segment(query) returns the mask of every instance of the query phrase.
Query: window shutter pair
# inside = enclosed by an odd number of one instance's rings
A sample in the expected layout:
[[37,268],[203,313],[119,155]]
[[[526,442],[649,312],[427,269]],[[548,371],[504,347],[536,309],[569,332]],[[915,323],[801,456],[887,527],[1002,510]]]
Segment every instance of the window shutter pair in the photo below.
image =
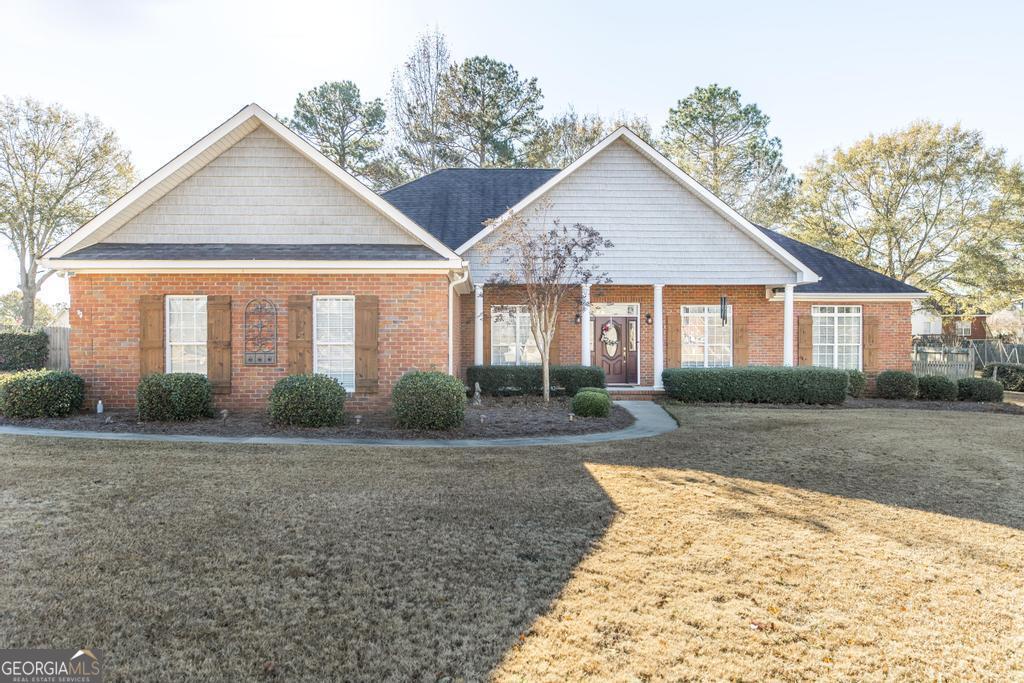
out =
[[[232,368],[231,353],[231,297],[224,295],[207,296],[207,374],[214,393],[230,393]],[[152,374],[165,372],[165,299],[163,295],[145,295],[140,297],[139,307],[140,315],[140,377]]]
[[[377,393],[379,383],[378,355],[379,304],[377,296],[356,296],[355,301],[355,350],[356,390],[361,393]],[[288,298],[288,375],[313,373],[313,345],[314,337],[313,314],[313,298],[309,295],[295,295]]]

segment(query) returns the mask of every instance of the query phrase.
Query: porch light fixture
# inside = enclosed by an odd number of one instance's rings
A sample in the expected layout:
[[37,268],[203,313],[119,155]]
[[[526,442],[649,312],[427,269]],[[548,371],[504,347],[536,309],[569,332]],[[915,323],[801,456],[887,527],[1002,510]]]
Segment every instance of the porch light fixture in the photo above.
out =
[[645,322],[648,326],[653,324],[653,319],[651,313],[648,312],[645,316]]
[[581,315],[580,313],[576,313],[574,320],[575,324],[579,325],[580,323],[581,325]]

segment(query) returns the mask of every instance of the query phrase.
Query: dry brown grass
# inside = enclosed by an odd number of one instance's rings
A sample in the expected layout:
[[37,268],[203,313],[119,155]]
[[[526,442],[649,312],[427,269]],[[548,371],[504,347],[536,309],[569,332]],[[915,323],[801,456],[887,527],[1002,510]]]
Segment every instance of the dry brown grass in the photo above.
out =
[[113,679],[255,677],[432,680],[442,676],[511,680],[618,679],[1018,679],[1024,677],[1024,421],[1014,416],[960,413],[674,408],[683,426],[676,433],[639,442],[541,450],[445,451],[147,445],[4,438],[0,446],[0,646],[91,645],[107,649]]

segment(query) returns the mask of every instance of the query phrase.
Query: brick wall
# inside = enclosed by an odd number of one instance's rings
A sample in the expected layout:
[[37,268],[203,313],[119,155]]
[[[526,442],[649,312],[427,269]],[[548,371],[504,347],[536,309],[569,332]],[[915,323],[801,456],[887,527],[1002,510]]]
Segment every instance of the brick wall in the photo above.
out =
[[[102,398],[108,407],[134,407],[136,386],[139,379],[139,296],[144,295],[228,295],[232,297],[232,393],[215,397],[218,406],[233,409],[265,409],[268,393],[276,381],[286,375],[288,352],[288,296],[293,295],[377,295],[379,299],[379,333],[378,342],[379,388],[377,394],[354,393],[349,402],[354,409],[377,409],[388,405],[393,382],[410,368],[447,371],[448,279],[442,274],[393,275],[265,274],[80,274],[70,278],[71,367],[85,379],[88,400]],[[244,307],[253,298],[270,298],[278,308],[278,363],[273,366],[244,366]]]
[[[755,365],[781,365],[783,360],[783,303],[767,301],[764,286],[665,286],[663,290],[664,315],[678,315],[681,305],[719,305],[721,295],[727,296],[735,313],[742,310],[748,314],[749,362]],[[880,323],[880,369],[896,369],[907,370],[911,369],[911,306],[909,302],[874,302],[851,299],[846,304],[862,305],[863,316],[878,316]],[[642,386],[653,384],[653,327],[643,321],[648,312],[653,313],[653,287],[647,286],[602,285],[593,287],[591,297],[593,303],[640,303],[640,377]],[[580,360],[581,330],[574,320],[579,307],[577,295],[564,303],[559,313],[557,363],[578,364]],[[512,288],[493,289],[484,286],[484,335],[485,359],[489,357],[490,339],[490,305],[523,303],[523,293]],[[473,298],[472,294],[463,296],[461,323],[462,332],[461,371],[473,363],[473,341],[474,335]],[[812,305],[833,305],[837,302],[797,301],[794,306],[794,316],[810,315]],[[794,319],[794,359],[796,354],[796,331],[798,322]]]

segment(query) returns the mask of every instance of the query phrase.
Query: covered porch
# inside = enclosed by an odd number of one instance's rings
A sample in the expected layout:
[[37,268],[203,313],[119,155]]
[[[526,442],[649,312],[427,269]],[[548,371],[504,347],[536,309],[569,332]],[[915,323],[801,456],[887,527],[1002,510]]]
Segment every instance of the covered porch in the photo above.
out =
[[[664,368],[691,365],[721,366],[754,364],[790,366],[794,364],[794,285],[778,285],[782,301],[773,301],[772,287],[763,285],[715,286],[654,283],[646,285],[585,285],[572,300],[564,302],[558,314],[556,336],[551,350],[552,364],[598,365],[605,371],[610,391],[638,399],[662,391],[661,375]],[[539,362],[539,355],[529,333],[528,313],[521,306],[524,297],[513,288],[477,284],[474,288],[472,315],[463,317],[464,336],[473,339],[471,356],[463,350],[464,365],[525,364]]]

